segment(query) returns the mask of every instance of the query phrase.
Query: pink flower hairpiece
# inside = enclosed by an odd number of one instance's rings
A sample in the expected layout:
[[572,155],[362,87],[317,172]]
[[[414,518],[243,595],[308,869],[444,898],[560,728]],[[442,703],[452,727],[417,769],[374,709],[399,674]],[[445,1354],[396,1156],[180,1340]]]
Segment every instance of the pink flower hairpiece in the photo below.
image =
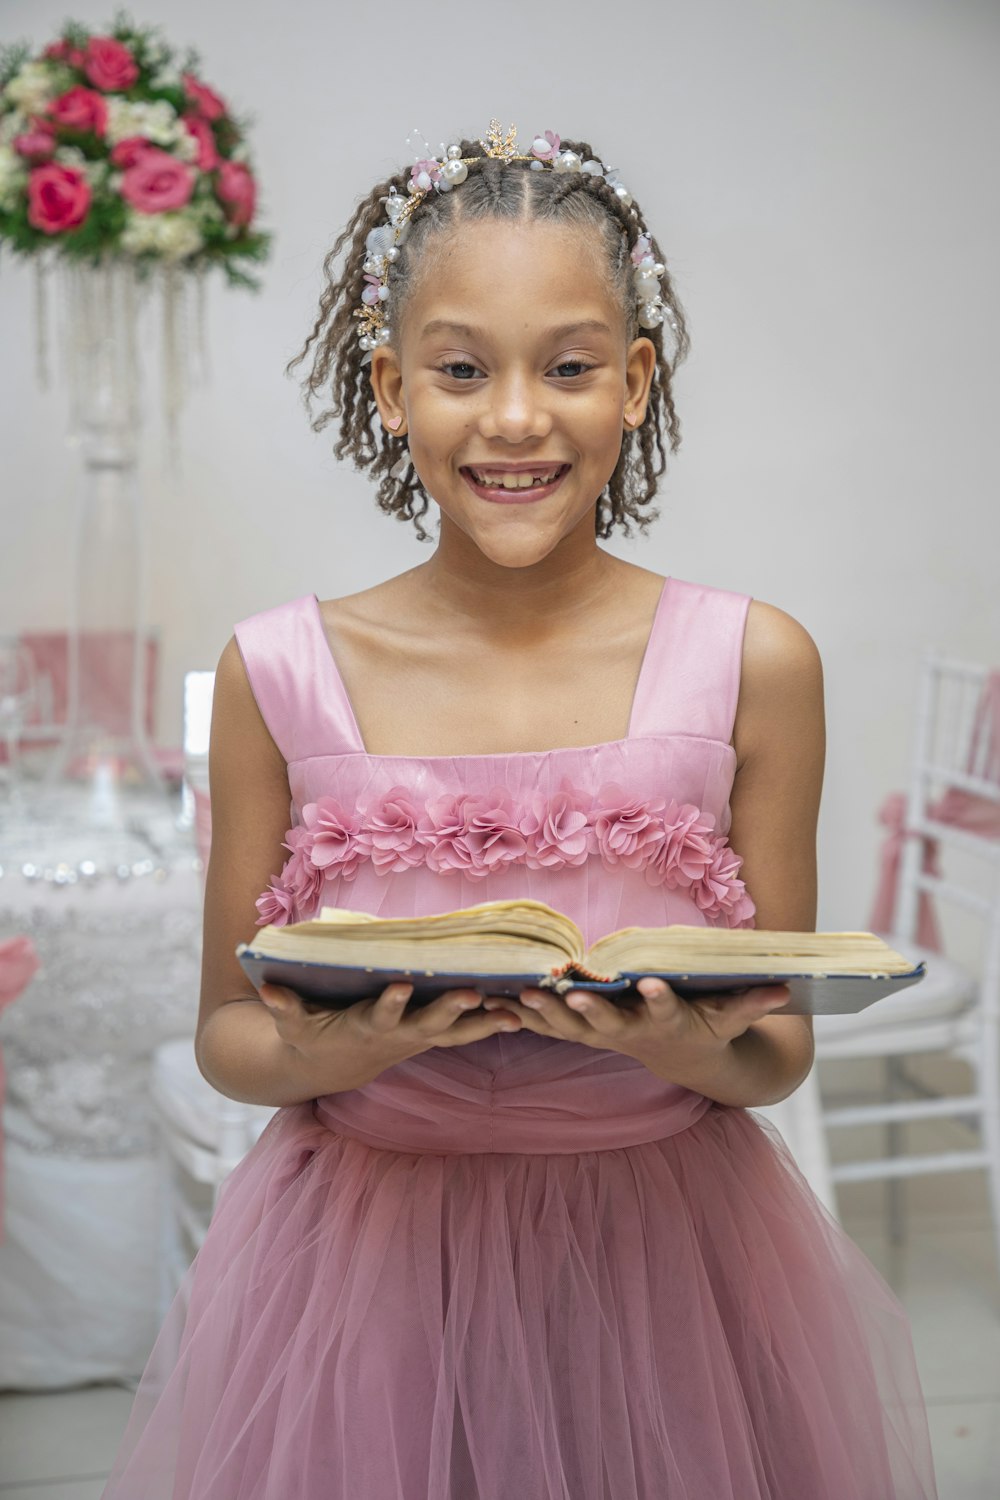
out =
[[[548,130],[533,139],[529,154],[516,151],[516,126],[502,134],[499,121],[493,119],[483,146],[483,156],[463,157],[460,145],[442,145],[440,158],[433,157],[424,141],[425,154],[414,161],[405,197],[392,186],[384,202],[388,223],[374,227],[366,236],[365,281],[361,306],[353,313],[359,320],[359,343],[365,352],[362,363],[369,363],[373,349],[390,341],[392,331],[384,309],[391,296],[388,281],[391,266],[399,257],[414,209],[430,192],[446,193],[466,180],[470,165],[489,157],[507,164],[514,161],[529,161],[531,170],[550,170],[560,173],[580,173],[605,180],[637,219],[631,195],[616,170],[595,159],[582,160],[578,153],[562,148],[560,135]],[[666,324],[675,341],[679,330],[672,310],[663,298],[660,283],[666,267],[655,259],[648,231],[641,231],[631,251],[633,278],[640,327],[650,329]]]

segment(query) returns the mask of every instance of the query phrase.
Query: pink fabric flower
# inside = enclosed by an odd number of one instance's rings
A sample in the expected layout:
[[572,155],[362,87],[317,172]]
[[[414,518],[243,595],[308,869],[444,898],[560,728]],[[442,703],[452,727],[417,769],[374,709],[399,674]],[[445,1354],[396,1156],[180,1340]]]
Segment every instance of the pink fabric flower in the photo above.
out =
[[530,153],[539,160],[552,160],[560,151],[560,135],[547,130],[533,140]]
[[471,857],[463,841],[465,827],[464,806],[467,798],[446,795],[428,800],[418,828],[418,834],[427,851],[426,860],[428,867],[436,873],[452,870],[467,870],[471,864]]
[[122,174],[121,195],[135,210],[151,214],[175,210],[183,207],[190,201],[198,174],[191,165],[158,148],[151,146],[136,158],[132,166]]
[[28,179],[28,220],[32,226],[47,234],[63,233],[76,228],[86,219],[91,203],[91,189],[84,175],[76,169],[52,163],[32,169]]
[[213,121],[217,120],[227,113],[227,106],[220,96],[190,73],[186,72],[181,75],[185,93],[195,108],[206,120]]
[[97,88],[110,92],[125,92],[137,81],[140,71],[130,50],[117,39],[104,36],[90,36],[82,60],[83,70],[89,81]]
[[215,194],[223,204],[230,222],[238,226],[248,225],[253,217],[256,200],[256,183],[248,168],[242,163],[224,160],[219,165]]
[[611,866],[622,863],[631,868],[641,868],[649,858],[650,846],[655,846],[662,836],[663,824],[659,814],[664,807],[664,799],[642,799],[631,796],[617,783],[609,783],[599,790],[599,805],[590,815],[598,851],[605,862]]
[[642,234],[638,238],[634,247],[631,253],[631,259],[634,265],[638,266],[642,259],[653,253],[650,239],[647,234]]
[[342,875],[346,881],[354,879],[360,864],[370,853],[370,842],[362,832],[359,815],[347,812],[333,797],[321,797],[317,802],[304,805],[302,812],[303,823],[313,836],[310,857],[313,865],[324,872],[327,877]]
[[362,290],[361,301],[368,305],[372,305],[378,302],[379,298],[378,294],[381,286],[381,279],[372,273],[365,273],[364,278],[366,284]]
[[652,852],[645,879],[651,884],[665,884],[671,889],[688,887],[702,879],[712,860],[715,848],[714,817],[703,814],[695,804],[679,804],[673,798],[664,810],[662,838]]
[[141,136],[134,136],[123,139],[114,146],[110,153],[110,160],[112,164],[124,170],[134,166],[145,152],[153,148],[149,140]]
[[92,133],[100,137],[104,136],[107,118],[107,105],[102,95],[78,84],[49,102],[46,113],[53,124],[63,129],[83,133]]
[[294,920],[294,903],[292,895],[279,883],[272,883],[262,895],[254,902],[260,914],[254,925],[269,925],[283,926]]
[[15,137],[12,142],[13,149],[31,165],[36,165],[49,161],[56,147],[55,135],[50,122],[42,120],[33,120],[27,131]]
[[733,914],[749,900],[745,895],[745,887],[736,874],[742,863],[742,858],[733,851],[725,839],[719,838],[716,843],[711,859],[700,881],[691,887],[691,895],[699,909],[711,918],[724,914]]
[[404,871],[424,863],[426,849],[419,836],[420,810],[410,797],[406,787],[395,785],[371,806],[362,821],[362,828],[371,845],[371,859],[378,874]]
[[312,831],[300,825],[288,830],[283,846],[292,854],[281,872],[281,884],[292,896],[297,910],[312,914],[318,905],[326,879],[325,871],[317,866],[312,859],[314,836]]
[[463,837],[471,858],[471,864],[466,873],[480,879],[491,871],[524,859],[528,842],[518,826],[518,815],[511,800],[500,787],[494,787],[486,794],[465,799],[466,828]]
[[587,808],[589,800],[576,792],[565,777],[559,791],[549,798],[539,791],[533,792],[519,826],[527,841],[525,860],[527,867],[535,869],[582,865],[595,846],[595,838],[590,826]]
[[423,191],[427,191],[442,180],[441,163],[434,158],[417,160],[411,169],[410,182]]
[[479,795],[445,796],[429,801],[419,829],[419,836],[427,848],[427,864],[434,871],[460,870],[471,878],[482,878],[493,869],[508,865],[524,855],[528,842],[518,827],[517,815],[510,801],[499,788],[489,793]]
[[219,166],[220,162],[215,136],[211,125],[207,119],[194,113],[186,113],[181,116],[184,125],[198,145],[197,166],[200,171],[207,172],[214,170]]

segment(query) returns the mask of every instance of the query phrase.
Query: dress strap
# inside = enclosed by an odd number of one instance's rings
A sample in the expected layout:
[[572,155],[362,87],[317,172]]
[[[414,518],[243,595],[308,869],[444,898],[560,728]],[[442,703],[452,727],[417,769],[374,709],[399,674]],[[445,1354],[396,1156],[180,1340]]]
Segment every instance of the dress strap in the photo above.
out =
[[353,752],[361,749],[356,723],[341,677],[332,657],[315,594],[309,594],[258,613],[238,623],[234,630],[254,696],[269,732],[287,762],[318,756]]
[[681,734],[700,736],[731,744],[740,684],[744,632],[751,596],[669,576],[656,617],[637,686],[629,737]]

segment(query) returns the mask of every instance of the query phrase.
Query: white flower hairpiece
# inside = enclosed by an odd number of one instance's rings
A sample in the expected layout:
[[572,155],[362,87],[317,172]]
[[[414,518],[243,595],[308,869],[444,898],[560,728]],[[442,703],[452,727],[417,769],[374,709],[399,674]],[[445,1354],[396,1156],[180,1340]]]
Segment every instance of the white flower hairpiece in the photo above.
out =
[[[391,329],[385,310],[391,294],[387,283],[391,266],[399,257],[416,206],[432,192],[447,192],[467,179],[469,164],[482,160],[482,156],[463,157],[460,145],[442,145],[441,159],[431,156],[425,141],[426,156],[416,158],[407,186],[407,197],[392,187],[384,200],[388,222],[372,229],[367,236],[362,306],[353,313],[359,320],[359,343],[365,354],[362,363],[369,363],[373,349],[391,340]],[[560,136],[549,130],[533,139],[528,155],[516,151],[516,126],[502,134],[499,121],[493,119],[485,141],[479,140],[485,156],[506,163],[527,160],[531,170],[549,169],[559,173],[581,173],[605,180],[625,206],[631,207],[633,199],[616,170],[595,159],[582,160],[575,151],[561,149]],[[675,341],[667,356],[672,359],[679,331],[675,315],[662,296],[660,279],[665,273],[665,265],[655,260],[649,235],[641,231],[632,249],[633,277],[640,327],[651,329],[666,323]]]

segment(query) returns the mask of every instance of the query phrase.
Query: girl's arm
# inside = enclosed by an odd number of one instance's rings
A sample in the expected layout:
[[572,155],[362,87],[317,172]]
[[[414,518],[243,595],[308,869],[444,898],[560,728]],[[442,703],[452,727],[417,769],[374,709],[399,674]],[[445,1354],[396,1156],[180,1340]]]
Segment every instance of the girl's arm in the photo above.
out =
[[[749,607],[744,643],[741,684],[734,736],[737,768],[730,800],[732,820],[728,836],[731,847],[744,859],[739,873],[756,905],[755,926],[764,930],[815,931],[817,903],[816,835],[825,759],[825,723],[822,663],[814,641],[802,625],[779,608],[754,600]],[[793,1093],[810,1071],[814,1057],[812,1016],[777,1015],[755,1020],[743,1034],[729,1043],[722,1060],[714,1062],[711,1077],[684,1082],[722,1103],[749,1107],[776,1103]]]

